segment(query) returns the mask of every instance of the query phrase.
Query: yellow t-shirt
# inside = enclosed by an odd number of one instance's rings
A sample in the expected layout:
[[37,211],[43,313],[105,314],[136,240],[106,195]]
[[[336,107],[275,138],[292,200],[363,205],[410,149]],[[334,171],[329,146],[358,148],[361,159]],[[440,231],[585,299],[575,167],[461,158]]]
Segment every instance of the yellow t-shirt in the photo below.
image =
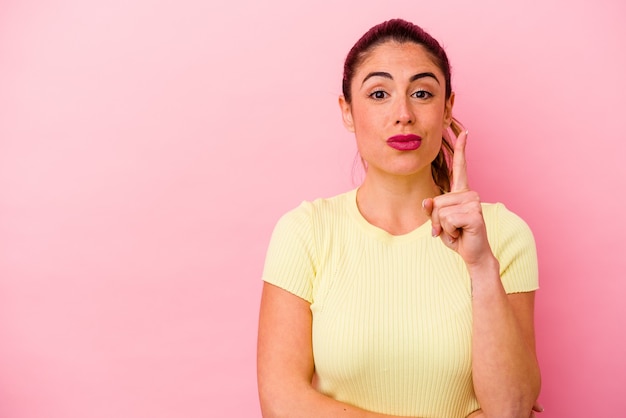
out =
[[[313,319],[312,340],[318,390],[330,397],[374,412],[413,417],[463,418],[479,407],[473,389],[471,374],[471,344],[472,324],[471,283],[464,263],[460,256],[431,235],[430,221],[406,235],[394,236],[368,223],[361,215],[356,204],[356,189],[332,198],[305,202],[282,217],[276,225],[268,251],[262,280],[280,287],[310,302]],[[538,288],[537,258],[533,236],[525,222],[500,204],[483,204],[483,211],[491,247],[500,264],[502,283],[507,293],[534,291]]]

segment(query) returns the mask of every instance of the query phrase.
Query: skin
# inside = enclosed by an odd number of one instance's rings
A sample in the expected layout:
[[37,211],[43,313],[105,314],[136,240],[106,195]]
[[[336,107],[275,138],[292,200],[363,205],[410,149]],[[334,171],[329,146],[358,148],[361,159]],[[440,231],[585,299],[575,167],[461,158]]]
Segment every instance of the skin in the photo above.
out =
[[[443,75],[422,47],[412,43],[387,42],[373,49],[357,69],[352,84],[352,103],[340,97],[339,102],[344,123],[347,129],[355,133],[358,149],[368,167],[364,181],[357,193],[357,203],[360,211],[370,223],[395,235],[408,233],[429,220],[433,226],[433,239],[440,239],[464,259],[472,280],[473,336],[473,378],[476,395],[482,408],[468,416],[474,418],[530,417],[540,389],[540,376],[535,353],[533,316],[534,308],[534,292],[507,295],[501,285],[498,262],[489,247],[479,196],[468,185],[465,157],[466,132],[460,133],[455,145],[452,191],[442,196],[432,178],[430,165],[440,149],[442,133],[452,122],[453,95],[446,99]],[[261,302],[258,345],[258,378],[261,406],[264,417],[391,417],[362,410],[327,397],[316,391],[312,384],[314,369],[311,337],[312,319],[309,302],[265,282]],[[395,134],[416,134],[422,137],[422,145],[414,151],[398,151],[388,146],[387,139]],[[415,79],[415,74],[433,74]]]
[[502,286],[499,274],[499,264],[493,255],[488,243],[479,197],[475,192],[469,189],[466,171],[465,150],[467,131],[457,138],[453,163],[453,184],[451,193],[423,201],[424,210],[431,215],[434,236],[439,236],[448,247],[459,253],[466,263],[472,282],[473,333],[472,342],[472,372],[475,391],[482,408],[469,417],[534,417],[534,411],[540,412],[544,409],[536,402],[540,387],[540,374],[535,352],[534,319],[534,292],[507,295]]
[[[373,49],[357,69],[351,87],[352,99],[350,104],[341,96],[339,102],[344,124],[349,131],[354,132],[359,153],[368,165],[366,176],[357,193],[357,202],[364,217],[371,223],[395,235],[400,235],[411,231],[428,220],[428,216],[421,209],[422,200],[440,193],[432,178],[430,165],[441,148],[442,133],[451,123],[454,94],[447,100],[445,96],[445,83],[443,74],[430,58],[423,47],[412,43],[398,44],[394,42],[387,42]],[[422,144],[416,151],[400,152],[388,146],[387,139],[395,134],[415,133],[422,137]],[[433,74],[435,78],[427,76],[411,81],[412,76],[426,73]],[[372,73],[388,73],[392,78],[380,76],[367,77]]]

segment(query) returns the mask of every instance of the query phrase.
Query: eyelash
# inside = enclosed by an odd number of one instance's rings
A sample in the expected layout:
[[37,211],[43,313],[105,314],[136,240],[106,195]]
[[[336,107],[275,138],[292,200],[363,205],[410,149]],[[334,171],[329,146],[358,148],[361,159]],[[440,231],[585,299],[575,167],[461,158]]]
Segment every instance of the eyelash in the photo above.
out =
[[[418,99],[427,99],[433,97],[433,94],[426,90],[422,89],[420,89],[410,95]],[[382,90],[376,90],[374,91],[368,95],[369,97],[375,100],[381,100],[385,98],[389,95],[386,91]],[[415,95],[419,93],[425,93],[425,97],[419,97]],[[376,97],[376,96],[381,93],[385,95],[385,97]]]
[[[387,97],[388,95],[388,93],[383,90],[376,90],[369,94],[369,97],[375,100],[381,100]],[[381,93],[385,95],[385,97],[377,97],[375,96]]]
[[[420,89],[412,94],[412,95],[419,99],[425,99],[433,97],[433,94],[426,90],[422,89]],[[426,97],[418,97],[414,95],[418,94],[419,93],[425,93],[426,95]]]

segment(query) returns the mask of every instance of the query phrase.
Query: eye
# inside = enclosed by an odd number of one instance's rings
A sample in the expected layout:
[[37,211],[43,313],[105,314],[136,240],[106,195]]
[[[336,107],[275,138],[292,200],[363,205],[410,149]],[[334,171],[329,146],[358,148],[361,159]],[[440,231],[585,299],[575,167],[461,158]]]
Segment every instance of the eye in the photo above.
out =
[[420,99],[427,99],[434,96],[433,95],[433,94],[425,90],[418,90],[411,95],[414,97]]
[[377,100],[381,100],[386,98],[387,96],[388,98],[388,93],[382,90],[377,90],[368,95],[371,98]]

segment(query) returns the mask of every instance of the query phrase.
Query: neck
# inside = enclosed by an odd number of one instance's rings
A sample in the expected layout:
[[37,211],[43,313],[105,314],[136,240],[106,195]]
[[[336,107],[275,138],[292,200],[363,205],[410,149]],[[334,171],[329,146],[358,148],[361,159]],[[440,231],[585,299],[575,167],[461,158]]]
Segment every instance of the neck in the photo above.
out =
[[368,171],[362,184],[357,191],[357,204],[362,215],[368,222],[394,235],[402,235],[410,232],[425,223],[428,219],[422,208],[422,201],[427,198],[431,198],[441,193],[430,174],[419,176],[381,176],[373,175]]

